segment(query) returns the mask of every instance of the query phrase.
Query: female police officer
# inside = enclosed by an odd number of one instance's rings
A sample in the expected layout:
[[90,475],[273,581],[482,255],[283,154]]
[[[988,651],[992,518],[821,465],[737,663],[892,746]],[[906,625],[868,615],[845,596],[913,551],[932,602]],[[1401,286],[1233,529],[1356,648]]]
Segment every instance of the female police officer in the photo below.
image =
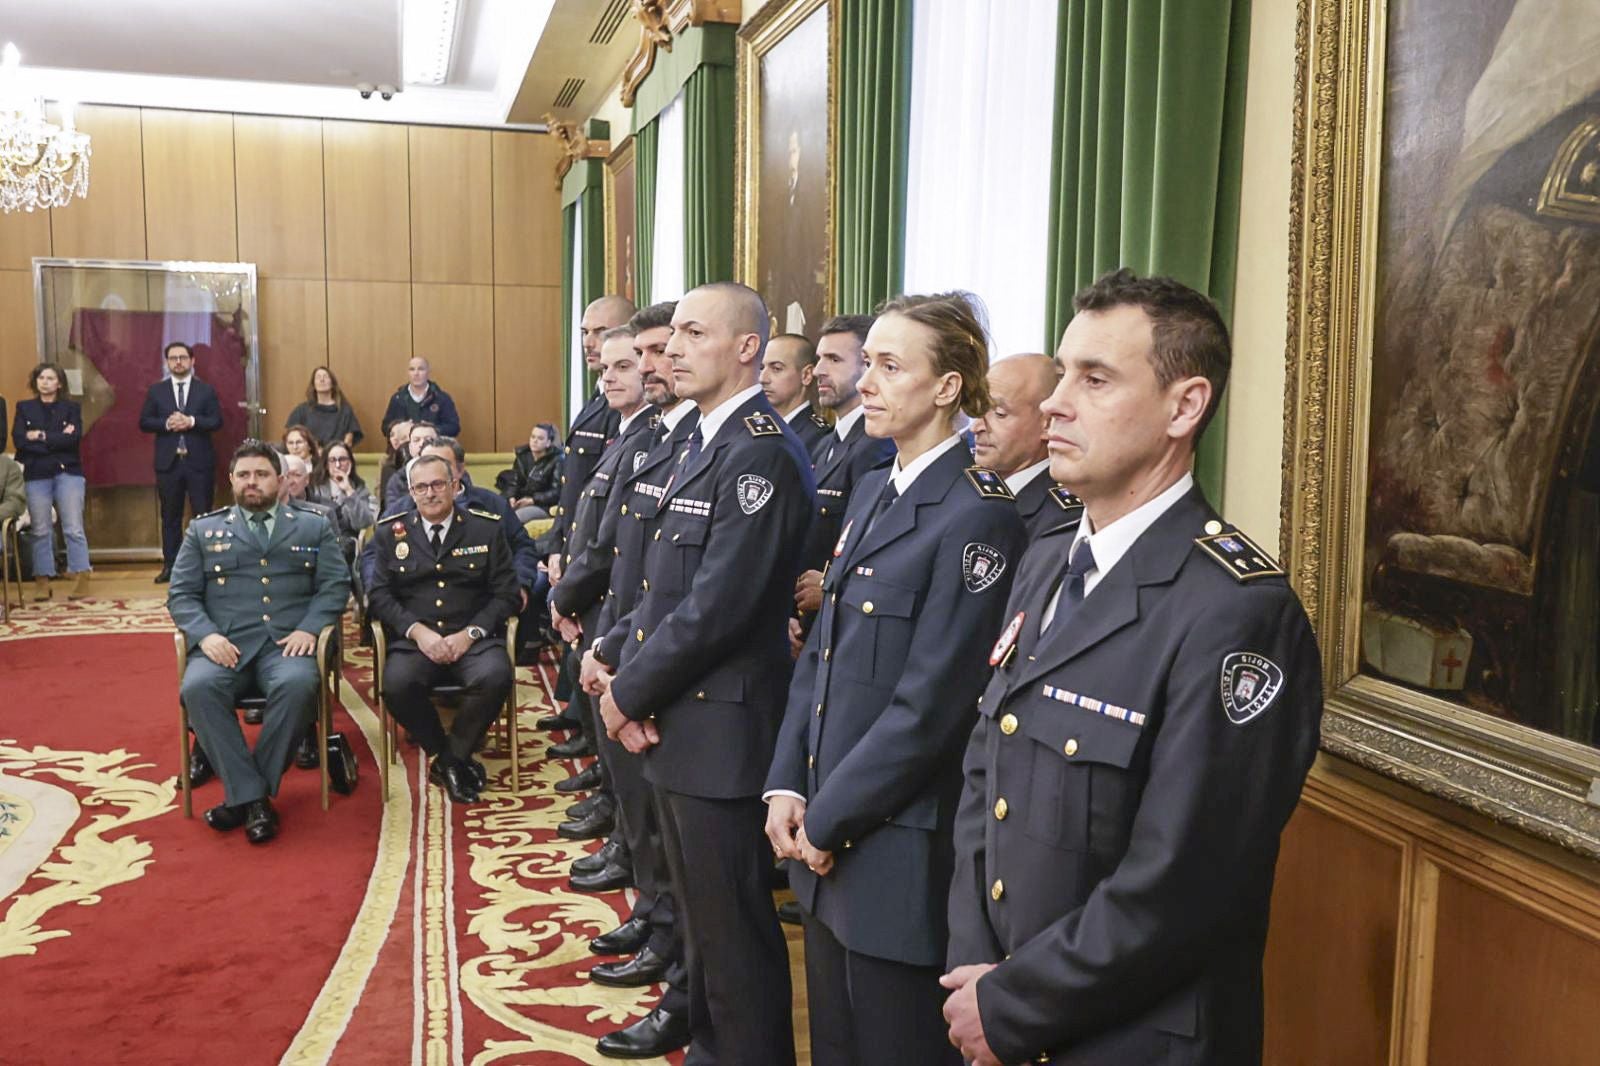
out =
[[986,333],[968,295],[898,297],[883,308],[865,343],[867,369],[859,383],[868,435],[895,441],[897,461],[864,477],[854,491],[823,582],[823,608],[797,665],[767,787],[768,834],[777,853],[794,859],[791,882],[803,909],[812,1051],[818,1065],[959,1062],[943,1035],[939,978],[946,950],[946,902],[952,867],[952,825],[960,784],[960,755],[987,672],[986,659],[1026,537],[1003,479],[972,462],[953,426],[958,410],[979,417],[988,409]]

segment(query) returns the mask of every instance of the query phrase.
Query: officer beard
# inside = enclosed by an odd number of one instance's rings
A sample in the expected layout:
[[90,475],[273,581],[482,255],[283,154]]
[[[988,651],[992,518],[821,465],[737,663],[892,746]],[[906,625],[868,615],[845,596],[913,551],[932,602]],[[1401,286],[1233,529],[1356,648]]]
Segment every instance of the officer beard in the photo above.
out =
[[646,398],[654,407],[667,408],[675,405],[678,398],[675,393],[675,383],[665,382],[653,375],[645,378]]

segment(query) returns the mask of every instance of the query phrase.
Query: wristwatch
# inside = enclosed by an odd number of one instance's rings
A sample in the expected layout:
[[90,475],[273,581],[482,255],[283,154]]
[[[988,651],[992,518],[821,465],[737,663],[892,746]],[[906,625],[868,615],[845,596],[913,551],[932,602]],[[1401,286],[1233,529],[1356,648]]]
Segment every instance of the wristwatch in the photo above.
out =
[[474,641],[480,640],[485,638],[487,634],[485,630],[481,627],[475,625],[467,627],[466,632]]

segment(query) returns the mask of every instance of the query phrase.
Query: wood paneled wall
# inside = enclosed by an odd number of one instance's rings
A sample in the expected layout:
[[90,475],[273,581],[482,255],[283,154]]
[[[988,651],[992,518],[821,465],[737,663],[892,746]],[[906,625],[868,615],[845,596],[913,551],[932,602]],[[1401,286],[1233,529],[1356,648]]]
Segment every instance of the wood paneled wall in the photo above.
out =
[[1474,826],[1474,816],[1323,755],[1314,769],[1301,805],[1286,830],[1278,871],[1266,965],[1265,1063],[1271,1066],[1513,1066],[1590,1066],[1600,1060],[1596,997],[1600,984],[1600,867],[1485,822]]
[[33,256],[240,261],[257,263],[264,433],[276,437],[316,365],[332,365],[368,432],[363,451],[380,447],[379,425],[388,396],[404,381],[405,363],[414,353],[429,358],[435,378],[457,401],[469,450],[506,452],[524,441],[534,421],[561,421],[561,249],[560,204],[553,171],[561,151],[543,134],[108,107],[86,107],[77,121],[94,138],[90,196],[59,211],[0,216],[0,394],[13,401],[25,394],[26,373],[37,357],[31,273]]

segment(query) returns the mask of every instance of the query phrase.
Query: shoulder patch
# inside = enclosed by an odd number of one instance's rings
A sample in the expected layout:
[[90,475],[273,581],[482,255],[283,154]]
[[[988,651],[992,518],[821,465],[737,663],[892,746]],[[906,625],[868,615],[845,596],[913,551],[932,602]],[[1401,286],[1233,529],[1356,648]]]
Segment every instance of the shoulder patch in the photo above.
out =
[[191,521],[196,521],[221,515],[227,513],[230,508],[225,506],[194,517]]
[[410,512],[408,508],[401,511],[392,513],[376,519],[376,523],[385,523],[398,520],[403,520]]
[[1012,500],[1014,496],[1002,478],[993,470],[980,466],[970,466],[965,472],[969,480],[981,497]]
[[1051,488],[1048,492],[1049,497],[1064,510],[1082,509],[1084,505],[1081,499],[1065,488],[1058,486]]
[[1242,532],[1232,530],[1195,538],[1195,543],[1209,556],[1240,582],[1266,577],[1283,576],[1284,572],[1269,555]]
[[498,513],[473,507],[466,508],[469,513],[480,517],[495,521],[500,521],[502,516]]
[[745,417],[744,422],[751,435],[756,437],[782,434],[782,429],[772,417],[764,413],[759,412]]

